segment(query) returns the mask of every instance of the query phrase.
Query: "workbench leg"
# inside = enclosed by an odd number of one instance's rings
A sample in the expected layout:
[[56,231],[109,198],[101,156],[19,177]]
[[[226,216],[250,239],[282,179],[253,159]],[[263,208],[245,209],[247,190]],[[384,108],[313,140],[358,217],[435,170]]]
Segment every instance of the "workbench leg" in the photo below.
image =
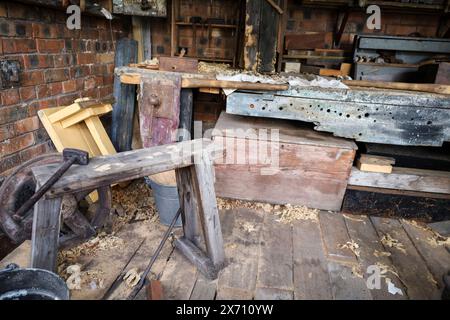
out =
[[180,205],[182,212],[182,217],[184,233],[184,236],[193,243],[198,246],[200,245],[201,239],[198,217],[198,200],[197,202],[198,188],[195,182],[196,178],[193,166],[176,169],[176,174]]
[[202,157],[196,157],[194,167],[196,179],[194,179],[198,188],[198,194],[197,198],[198,202],[200,220],[202,225],[207,252],[209,257],[216,268],[219,269],[223,266],[225,258],[223,243],[223,239],[220,221],[218,211],[214,183],[213,163],[207,152],[204,152]]
[[58,248],[58,244],[60,228],[60,216],[61,198],[47,199],[41,198],[34,207],[34,211],[32,235],[31,267],[48,270],[54,272],[56,271]]

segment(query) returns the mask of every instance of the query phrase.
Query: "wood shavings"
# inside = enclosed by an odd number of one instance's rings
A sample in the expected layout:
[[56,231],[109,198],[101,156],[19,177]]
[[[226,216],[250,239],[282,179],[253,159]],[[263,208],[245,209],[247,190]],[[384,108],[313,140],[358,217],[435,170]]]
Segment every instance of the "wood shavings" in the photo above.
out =
[[353,265],[352,268],[352,272],[353,276],[360,278],[363,278],[363,273],[361,269],[361,266],[359,265]]
[[374,256],[379,258],[380,257],[386,257],[391,256],[391,253],[389,252],[383,251],[379,251],[375,249],[373,254]]
[[141,277],[139,273],[137,268],[133,268],[129,270],[128,271],[123,278],[127,286],[131,288],[137,285],[141,279]]
[[65,250],[60,251],[58,254],[58,273],[65,269],[68,264],[72,264],[81,256],[89,256],[93,255],[97,252],[107,250],[114,248],[121,248],[124,244],[124,240],[120,238],[113,235],[109,235],[102,233],[94,238],[75,247]]
[[155,202],[150,187],[145,183],[143,179],[139,179],[132,182],[130,185],[123,189],[119,187],[113,188],[112,195],[112,206],[117,210],[115,211],[119,214],[114,221],[112,230],[115,232],[120,229],[123,225],[128,223],[131,221],[156,221],[158,216]]
[[439,287],[438,283],[430,273],[428,273],[427,278],[427,280],[431,283],[436,287]]
[[419,224],[414,220],[410,220],[402,219],[402,222],[406,223],[410,225],[428,232],[431,233],[431,236],[426,238],[425,240],[428,244],[434,248],[441,246],[450,246],[450,237],[443,236],[427,226]]
[[65,271],[65,275],[62,276],[67,278],[66,283],[70,291],[71,290],[80,290],[83,288],[87,288],[93,290],[100,288],[104,288],[103,272],[98,270],[93,270],[81,271],[81,265],[77,264],[68,266]]
[[257,230],[254,225],[248,222],[245,222],[242,226],[245,231],[249,233],[253,232]]
[[398,240],[394,238],[389,234],[387,233],[382,237],[381,241],[383,245],[392,248],[394,248],[400,251],[405,254],[406,254],[406,251],[403,244]]
[[344,248],[351,250],[355,255],[355,256],[359,257],[360,255],[360,247],[358,243],[357,243],[353,240],[349,241],[348,241],[344,244],[338,245],[338,248],[342,249],[346,249]]
[[346,219],[358,222],[363,222],[365,224],[366,222],[362,219],[357,218],[353,216],[345,214],[343,214],[344,218],[346,218]]
[[289,204],[282,207],[280,211],[274,214],[281,216],[277,221],[287,224],[299,220],[308,220],[316,222],[318,221],[318,216],[319,210],[315,209],[310,209],[304,206],[293,206]]
[[226,72],[230,70],[230,65],[222,63],[211,63],[200,61],[198,64],[198,72],[201,73],[221,73]]
[[400,279],[400,278],[397,271],[392,267],[384,264],[380,262],[376,262],[376,264],[375,265],[380,268],[380,273],[381,277],[386,277],[387,273],[390,273],[396,276],[396,277]]
[[262,210],[267,213],[273,212],[276,215],[281,217],[276,221],[287,224],[299,220],[310,220],[316,222],[318,221],[318,216],[319,210],[315,209],[311,209],[304,206],[295,206],[290,204],[282,205],[274,205],[266,203],[243,201],[244,200],[229,199],[217,198],[218,208],[222,210],[230,210],[238,208],[246,208],[256,210]]

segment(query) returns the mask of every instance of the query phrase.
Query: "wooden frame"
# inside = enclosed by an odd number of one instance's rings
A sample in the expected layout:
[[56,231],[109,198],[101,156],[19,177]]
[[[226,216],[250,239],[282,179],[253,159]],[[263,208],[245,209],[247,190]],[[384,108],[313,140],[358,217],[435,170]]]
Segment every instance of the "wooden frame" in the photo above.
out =
[[[175,169],[178,182],[181,206],[184,211],[183,218],[184,237],[177,246],[186,257],[192,262],[209,278],[215,278],[225,260],[222,236],[214,188],[214,176],[212,164],[213,160],[223,155],[223,148],[216,145],[206,139],[198,139],[144,149],[124,152],[113,155],[93,158],[87,166],[72,166],[35,206],[32,239],[32,252],[31,267],[54,271],[56,267],[56,260],[58,245],[61,198],[66,194],[71,194],[94,189],[125,181]],[[55,171],[57,164],[32,168],[38,185],[44,184]],[[200,230],[203,231],[206,253],[198,247],[201,241]]]

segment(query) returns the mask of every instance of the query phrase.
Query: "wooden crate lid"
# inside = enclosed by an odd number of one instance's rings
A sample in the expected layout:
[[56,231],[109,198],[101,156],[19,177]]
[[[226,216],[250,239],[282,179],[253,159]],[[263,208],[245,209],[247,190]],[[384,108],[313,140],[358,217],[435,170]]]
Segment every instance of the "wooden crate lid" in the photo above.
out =
[[[228,132],[224,129],[241,129],[245,132],[250,129],[251,130],[255,130],[256,137],[257,135],[256,129],[279,129],[279,134],[280,142],[285,143],[311,145],[325,147],[335,147],[345,149],[356,150],[357,146],[352,140],[335,137],[332,134],[316,131],[303,125],[302,127],[302,122],[285,120],[265,118],[234,115],[222,112],[216,124],[215,129],[212,134],[213,137],[218,136],[231,136],[231,131]],[[245,138],[248,138],[252,139],[255,135],[245,135]]]

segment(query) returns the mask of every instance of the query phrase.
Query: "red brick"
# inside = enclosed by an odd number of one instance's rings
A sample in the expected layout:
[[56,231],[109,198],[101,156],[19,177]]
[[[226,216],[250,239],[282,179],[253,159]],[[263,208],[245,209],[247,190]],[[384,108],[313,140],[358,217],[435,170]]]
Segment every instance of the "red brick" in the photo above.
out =
[[99,63],[114,63],[114,53],[101,53],[96,55],[96,62]]
[[11,154],[24,149],[34,144],[35,140],[33,133],[26,133],[26,134],[15,137],[4,141],[0,143],[0,154],[4,155]]
[[75,100],[81,97],[80,94],[81,93],[71,93],[71,94],[60,96],[57,99],[57,105],[60,106],[66,106],[72,104],[74,101]]
[[13,124],[8,124],[0,126],[0,141],[3,141],[12,137],[15,135],[14,126]]
[[38,101],[39,105],[38,108],[39,110],[42,109],[56,107],[57,105],[57,99],[55,98],[48,98],[50,99],[46,99]]
[[20,158],[22,162],[24,162],[30,160],[30,159],[46,153],[50,151],[51,151],[51,146],[50,148],[49,142],[43,142],[41,143],[36,145],[25,149],[19,152]]
[[1,157],[0,160],[0,173],[2,173],[2,175],[7,175],[7,171],[13,168],[21,163],[20,155],[18,153],[5,157]]
[[38,130],[40,126],[39,124],[40,124],[39,120],[37,116],[33,116],[33,117],[26,118],[18,121],[14,123],[15,131],[16,135],[18,135],[33,131]]
[[106,98],[112,96],[113,92],[113,86],[111,85],[107,86],[103,86],[99,88],[99,98]]
[[29,86],[31,87],[21,87],[19,90],[20,95],[20,99],[23,101],[28,101],[36,98],[36,91],[34,86]]
[[18,89],[10,89],[8,90],[2,90],[1,93],[1,102],[3,106],[12,105],[16,104],[20,102],[20,98],[19,91]]
[[36,39],[37,44],[37,48],[39,52],[48,53],[59,53],[63,50],[65,46],[65,42],[61,39],[55,40]]
[[37,86],[36,88],[37,94],[37,98],[40,99],[51,97],[62,93],[63,89],[62,88],[62,83],[60,82],[53,82],[55,83],[51,83]]
[[57,69],[48,69],[44,71],[44,78],[46,83],[64,81],[69,79],[70,77],[70,69],[68,68],[61,68]]
[[11,37],[20,37],[24,38],[31,37],[32,35],[32,27],[31,23],[22,21],[14,21],[1,18],[0,19],[0,36]]
[[106,85],[112,85],[114,83],[114,79],[113,75],[105,75],[107,76],[103,76],[103,84]]
[[96,60],[95,54],[93,53],[81,53],[77,54],[77,63],[80,65],[87,64],[91,64],[95,62]]
[[64,35],[63,26],[61,25],[55,24],[51,24],[33,23],[32,30],[33,28],[33,34],[34,38],[54,38],[52,39],[58,38],[62,38]]
[[90,78],[86,78],[84,82],[84,90],[88,90],[93,89],[96,87],[96,81],[95,77],[88,77]]
[[49,68],[53,67],[53,60],[51,56],[46,54],[32,54],[28,55],[24,55],[23,57],[24,61],[24,68],[27,69],[38,69]]
[[43,71],[39,70],[35,70],[37,71],[22,72],[20,82],[21,86],[29,86],[36,85],[44,83],[44,76]]
[[73,92],[77,90],[77,81],[75,80],[69,80],[62,83],[62,92],[65,93]]
[[55,55],[54,56],[54,65],[56,68],[61,67],[73,66],[76,61],[76,56],[72,54],[57,54]]
[[4,54],[21,53],[25,53],[36,52],[36,44],[35,40],[29,39],[3,39],[3,50]]
[[76,66],[71,68],[70,71],[70,77],[73,78],[79,78],[86,77],[90,75],[90,69],[88,65],[84,65],[82,66]]

